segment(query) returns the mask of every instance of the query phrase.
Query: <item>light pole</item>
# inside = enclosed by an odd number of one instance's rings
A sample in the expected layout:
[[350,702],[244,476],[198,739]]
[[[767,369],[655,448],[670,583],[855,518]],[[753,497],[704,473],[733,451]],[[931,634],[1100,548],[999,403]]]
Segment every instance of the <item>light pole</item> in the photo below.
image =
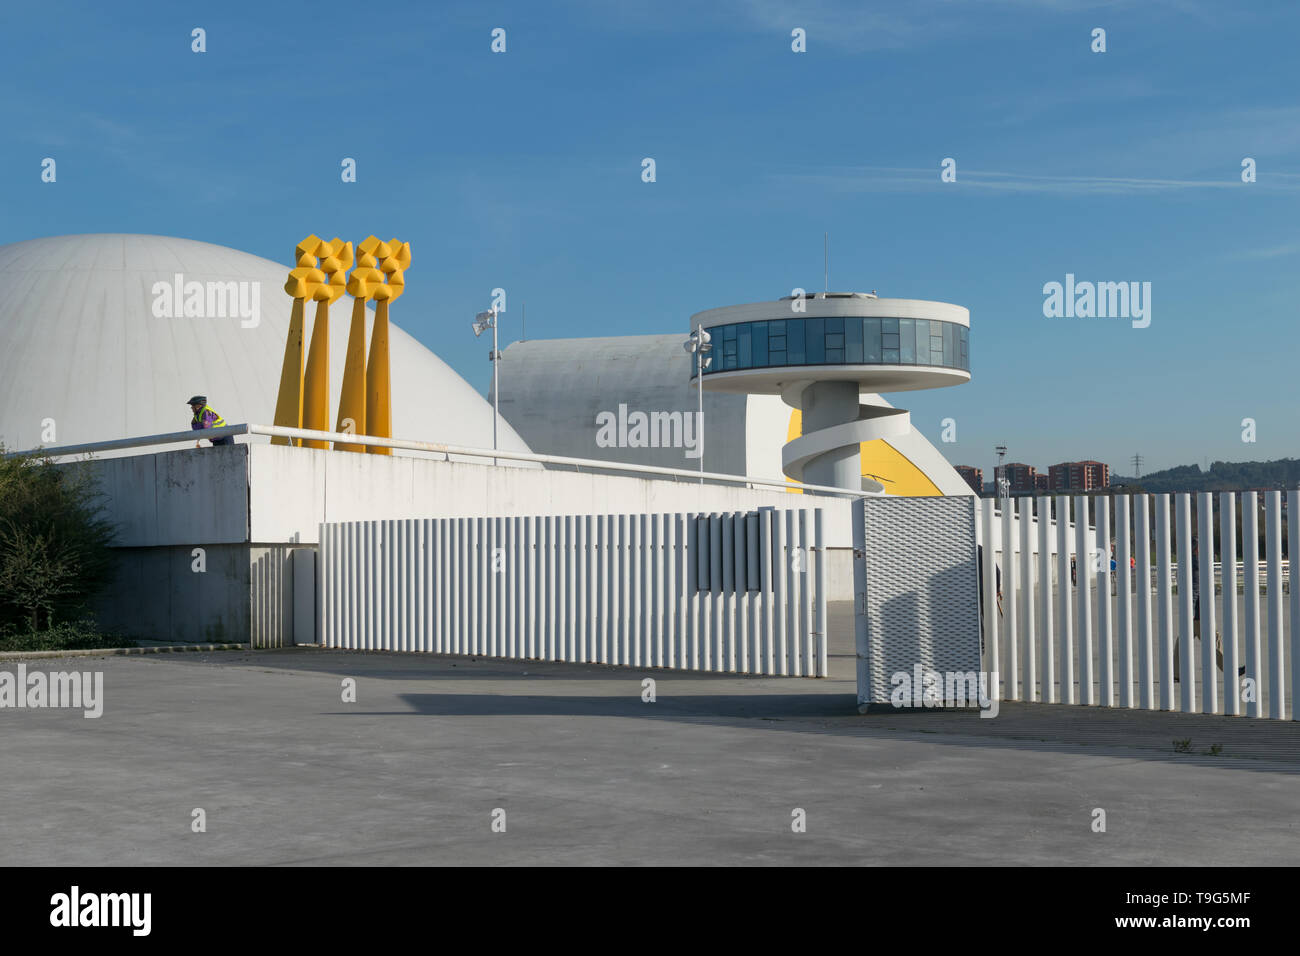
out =
[[[491,310],[478,313],[473,323],[473,329],[477,338],[483,332],[490,328],[493,334],[493,345],[490,354],[490,359],[493,365],[493,451],[497,450],[497,423],[499,416],[499,360],[497,324],[497,312],[495,305]],[[494,459],[494,467],[498,461]]]
[[1006,490],[1004,490],[1003,480],[1003,463],[1008,450],[1006,445],[999,445],[994,447],[997,455],[997,465],[995,468],[994,480],[995,498],[1009,497],[1009,482],[1006,483]]
[[696,379],[698,399],[698,437],[701,484],[703,483],[704,461],[703,371],[711,362],[711,356],[705,357],[712,350],[710,334],[700,325],[688,337],[683,344],[684,350],[695,355],[697,367]]

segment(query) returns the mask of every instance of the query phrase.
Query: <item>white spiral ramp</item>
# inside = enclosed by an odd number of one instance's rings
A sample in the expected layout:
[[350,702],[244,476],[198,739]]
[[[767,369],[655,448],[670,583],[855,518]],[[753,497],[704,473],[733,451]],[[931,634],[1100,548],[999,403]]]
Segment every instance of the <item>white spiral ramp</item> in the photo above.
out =
[[[808,432],[786,444],[782,450],[782,470],[785,475],[795,481],[805,481],[805,470],[809,464],[828,457],[833,460],[842,459],[846,462],[845,468],[860,476],[860,445],[865,442],[905,436],[911,428],[910,414],[907,410],[885,406],[858,403],[856,419]],[[885,485],[862,475],[861,480],[862,491],[881,493],[885,492]],[[808,479],[813,484],[822,482]]]

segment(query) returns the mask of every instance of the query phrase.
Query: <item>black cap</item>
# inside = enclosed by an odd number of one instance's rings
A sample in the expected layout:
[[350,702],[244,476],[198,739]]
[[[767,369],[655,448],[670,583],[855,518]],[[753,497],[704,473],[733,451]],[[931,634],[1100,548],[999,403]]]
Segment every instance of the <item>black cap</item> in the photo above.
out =
[[207,400],[206,396],[194,396],[189,400],[187,404],[192,405],[196,404],[205,405],[207,404]]

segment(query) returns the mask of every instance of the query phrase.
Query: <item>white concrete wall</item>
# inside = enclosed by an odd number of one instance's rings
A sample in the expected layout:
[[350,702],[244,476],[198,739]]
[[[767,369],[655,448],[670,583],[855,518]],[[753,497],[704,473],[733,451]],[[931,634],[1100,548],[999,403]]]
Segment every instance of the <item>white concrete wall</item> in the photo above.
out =
[[248,540],[249,514],[247,456],[249,446],[237,444],[233,446],[195,448],[66,464],[62,468],[88,468],[99,483],[108,518],[117,525],[116,547],[194,546],[244,542]]
[[826,510],[827,548],[851,548],[850,499],[679,481],[588,474],[562,470],[527,470],[474,464],[274,446],[249,446],[251,541],[258,544],[283,543],[315,544],[321,522],[430,517],[603,514],[749,510],[767,505],[779,508],[818,507]]

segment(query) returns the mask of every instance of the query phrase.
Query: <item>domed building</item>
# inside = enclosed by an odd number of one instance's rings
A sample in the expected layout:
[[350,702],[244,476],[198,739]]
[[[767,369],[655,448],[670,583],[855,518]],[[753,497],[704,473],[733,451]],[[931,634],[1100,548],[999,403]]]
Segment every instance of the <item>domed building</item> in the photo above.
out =
[[[203,394],[229,424],[272,424],[292,302],[283,287],[291,266],[218,245],[170,236],[95,234],[41,238],[0,246],[0,443],[10,450],[77,444],[182,431],[190,427],[189,397]],[[473,447],[492,447],[492,408],[481,395],[436,355],[400,328],[404,302],[397,302],[390,336],[393,437]],[[340,392],[352,303],[346,294],[331,306],[330,370],[331,422]],[[497,444],[504,450],[529,451],[522,439],[502,421]],[[199,282],[204,294],[192,298],[186,288]],[[309,335],[315,308],[309,305],[305,319]],[[239,441],[265,442],[269,439],[250,436]],[[367,337],[374,317],[368,310]]]

